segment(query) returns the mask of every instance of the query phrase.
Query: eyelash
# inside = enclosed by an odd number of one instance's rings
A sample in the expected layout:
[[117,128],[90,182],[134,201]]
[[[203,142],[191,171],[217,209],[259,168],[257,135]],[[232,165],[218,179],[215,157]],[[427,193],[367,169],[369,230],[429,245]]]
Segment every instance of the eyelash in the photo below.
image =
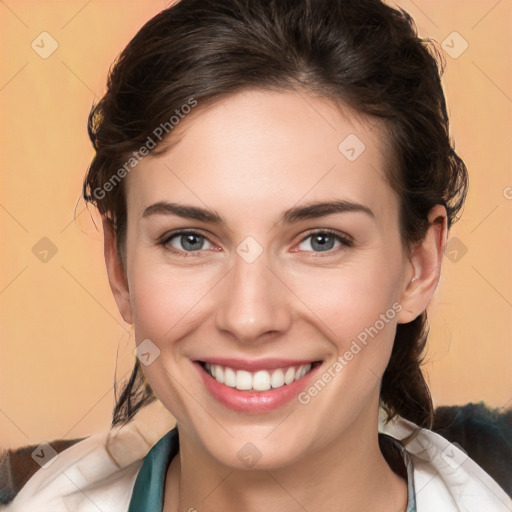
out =
[[[169,245],[170,241],[175,238],[183,235],[192,234],[204,238],[210,243],[212,243],[206,236],[196,231],[182,230],[164,236],[156,245],[162,246],[165,250],[184,257],[198,257],[200,256],[193,253],[200,253],[204,250],[192,251],[185,251],[179,250]],[[318,229],[310,232],[299,241],[299,245],[309,238],[320,234],[327,235],[336,239],[346,248],[352,247],[354,243],[352,238],[347,235],[343,235],[336,231],[327,228],[325,229]],[[314,253],[314,257],[324,257],[322,254],[323,251],[303,251],[297,250],[296,252],[310,252]],[[338,248],[337,250],[334,249],[325,251],[325,252],[327,256],[336,254],[343,249]]]

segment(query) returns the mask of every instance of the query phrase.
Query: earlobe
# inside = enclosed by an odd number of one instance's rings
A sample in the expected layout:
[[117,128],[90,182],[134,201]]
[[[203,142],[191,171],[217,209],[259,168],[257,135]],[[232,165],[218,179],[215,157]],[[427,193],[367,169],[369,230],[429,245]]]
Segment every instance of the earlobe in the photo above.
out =
[[441,205],[436,205],[429,213],[428,220],[430,225],[423,240],[416,245],[409,259],[411,266],[410,276],[408,276],[401,300],[402,309],[398,316],[398,323],[407,323],[412,321],[420,315],[427,307],[437,287],[440,276],[442,259],[446,245],[447,233],[447,218],[446,209]]
[[109,283],[119,311],[125,322],[132,324],[133,320],[131,308],[129,289],[125,270],[122,263],[117,247],[117,241],[115,233],[111,223],[103,216],[102,220],[104,236],[104,254]]

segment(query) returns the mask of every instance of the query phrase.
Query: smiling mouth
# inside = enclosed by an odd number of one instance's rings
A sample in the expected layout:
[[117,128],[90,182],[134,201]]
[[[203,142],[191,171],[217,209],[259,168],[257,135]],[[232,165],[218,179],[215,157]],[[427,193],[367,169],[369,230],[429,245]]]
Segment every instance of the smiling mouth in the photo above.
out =
[[236,389],[240,391],[261,392],[281,388],[301,379],[317,366],[321,364],[321,361],[316,361],[302,365],[290,366],[268,370],[259,370],[252,372],[244,370],[237,370],[226,366],[198,361],[205,372],[218,382],[228,387]]

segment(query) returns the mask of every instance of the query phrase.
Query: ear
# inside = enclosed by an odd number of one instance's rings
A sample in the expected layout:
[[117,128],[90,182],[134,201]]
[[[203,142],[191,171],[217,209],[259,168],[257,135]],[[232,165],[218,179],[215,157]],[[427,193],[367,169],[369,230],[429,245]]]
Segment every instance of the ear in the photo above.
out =
[[104,217],[102,217],[103,230],[104,236],[104,254],[109,283],[119,311],[126,323],[132,324],[133,322],[128,284],[125,270],[122,264],[117,248],[117,239],[111,223]]
[[397,317],[398,323],[407,323],[412,321],[424,311],[429,303],[437,287],[440,276],[442,259],[446,244],[448,230],[446,209],[441,205],[435,205],[429,213],[428,218],[430,226],[423,240],[415,246],[409,258],[412,270],[407,274],[401,299],[402,308]]

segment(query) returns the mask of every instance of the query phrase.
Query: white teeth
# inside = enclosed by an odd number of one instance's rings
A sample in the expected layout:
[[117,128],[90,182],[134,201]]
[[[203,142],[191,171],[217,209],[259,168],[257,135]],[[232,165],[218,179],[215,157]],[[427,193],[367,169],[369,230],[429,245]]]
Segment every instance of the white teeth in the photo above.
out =
[[248,390],[252,389],[252,374],[246,371],[240,370],[236,372],[236,388],[240,390]]
[[310,370],[311,368],[311,364],[307,364],[307,365],[302,366],[301,373],[301,378],[305,376]]
[[224,384],[230,387],[234,388],[236,385],[236,373],[230,368],[225,367],[224,378]]
[[284,379],[285,384],[289,384],[295,380],[295,370],[293,367],[289,367],[291,368],[288,368],[285,374]]
[[280,369],[276,369],[272,374],[271,380],[271,384],[272,388],[277,388],[283,386],[285,383],[284,372]]
[[270,375],[268,371],[263,371],[263,370],[255,373],[252,379],[253,379],[252,386],[254,390],[261,391],[265,391],[271,389],[271,379]]
[[215,378],[218,382],[223,383],[224,383],[224,372],[223,368],[219,366],[215,366],[214,368],[215,374]]
[[271,372],[264,370],[260,370],[253,373],[243,370],[235,370],[231,368],[213,364],[206,363],[205,368],[212,377],[219,382],[233,388],[240,390],[264,391],[281,387],[291,383],[305,376],[311,370],[312,364],[302,365],[296,368],[292,367],[276,369]]

